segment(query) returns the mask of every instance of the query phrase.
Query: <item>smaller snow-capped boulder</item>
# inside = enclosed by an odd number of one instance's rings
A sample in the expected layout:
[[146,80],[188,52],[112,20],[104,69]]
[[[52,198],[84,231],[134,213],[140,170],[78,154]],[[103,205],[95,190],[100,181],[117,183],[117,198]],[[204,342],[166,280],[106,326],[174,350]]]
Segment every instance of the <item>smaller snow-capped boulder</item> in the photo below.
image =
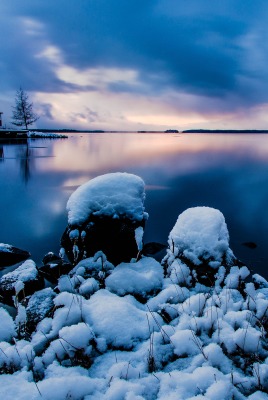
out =
[[219,210],[208,207],[195,207],[188,209],[179,215],[176,223],[170,233],[168,241],[169,247],[167,254],[163,261],[164,265],[170,267],[176,258],[180,259],[187,266],[196,271],[198,283],[211,284],[214,280],[214,276],[218,269],[221,265],[228,266],[232,265],[235,259],[232,251],[229,247],[229,235],[226,223],[223,215]]
[[0,268],[3,268],[20,262],[25,260],[30,257],[30,253],[26,251],[17,248],[13,246],[8,244],[0,243]]
[[144,189],[144,183],[142,179],[136,175],[125,173],[111,173],[94,178],[81,186],[70,196],[67,204],[68,216],[68,226],[62,237],[61,243],[70,261],[75,264],[83,258],[92,256],[98,251],[103,251],[109,261],[116,265],[123,261],[129,261],[141,251],[143,243],[143,229],[148,216],[145,212],[144,205],[145,194]]
[[32,294],[36,291],[44,287],[44,280],[40,276],[37,269],[36,265],[32,259],[27,260],[17,268],[13,271],[6,274],[1,277],[0,282],[0,294],[3,302],[9,304],[13,304],[12,296],[16,296],[18,300],[20,300],[27,296]]

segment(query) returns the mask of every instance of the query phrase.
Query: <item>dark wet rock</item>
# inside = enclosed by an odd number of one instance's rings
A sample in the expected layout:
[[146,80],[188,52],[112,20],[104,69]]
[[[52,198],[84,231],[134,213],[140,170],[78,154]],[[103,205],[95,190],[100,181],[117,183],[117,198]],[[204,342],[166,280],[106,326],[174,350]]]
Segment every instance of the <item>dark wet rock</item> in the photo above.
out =
[[43,288],[44,286],[44,279],[40,275],[33,260],[27,260],[13,271],[6,274],[1,277],[0,282],[0,295],[3,303],[14,305],[13,297],[17,298],[18,301],[20,301],[26,297]]
[[61,261],[61,258],[57,255],[52,252],[49,252],[44,256],[42,261],[44,265],[47,264],[52,263],[52,262],[56,263]]
[[154,242],[150,242],[143,245],[142,254],[143,255],[147,257],[152,257],[158,261],[161,261],[166,253],[167,245],[161,244],[163,243]]
[[43,319],[52,315],[52,311],[54,307],[53,299],[55,298],[56,294],[51,288],[46,288],[36,292],[30,297],[28,304],[26,308],[27,320],[27,333],[31,333],[35,330],[38,323]]
[[26,251],[20,249],[8,244],[5,244],[1,243],[0,246],[0,268],[3,268],[20,262],[25,260],[30,257],[30,253]]
[[[110,262],[117,266],[121,262],[127,262],[131,260],[131,258],[136,258],[139,252],[135,236],[135,230],[140,227],[144,227],[146,221],[132,221],[125,218],[115,219],[108,217],[96,217],[92,215],[85,225],[84,225],[78,229],[72,226],[67,227],[61,239],[61,246],[64,248],[69,260],[74,264],[84,258],[93,257],[98,251],[102,251]],[[78,231],[77,237],[73,239],[72,234],[74,230]]]
[[146,243],[143,247],[142,253],[146,256],[154,255],[155,254],[162,250],[167,249],[167,245],[162,244],[157,242],[148,242],[150,243]]
[[40,274],[46,279],[52,283],[57,283],[58,280],[61,275],[65,275],[69,273],[73,267],[73,265],[69,263],[63,262],[60,258],[59,260],[55,259],[41,267],[39,269]]
[[254,242],[243,242],[242,245],[251,249],[253,249],[257,248],[257,244]]

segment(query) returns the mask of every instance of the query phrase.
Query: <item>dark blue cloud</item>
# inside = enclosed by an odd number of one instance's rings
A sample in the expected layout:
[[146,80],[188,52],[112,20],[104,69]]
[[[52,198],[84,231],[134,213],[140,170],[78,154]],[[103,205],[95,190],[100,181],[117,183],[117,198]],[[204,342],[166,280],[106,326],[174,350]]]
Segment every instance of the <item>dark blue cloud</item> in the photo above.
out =
[[[5,8],[5,28],[9,41],[1,39],[1,50],[4,55],[0,68],[1,74],[7,76],[6,86],[17,87],[25,82],[29,90],[54,91],[60,92],[82,90],[79,86],[66,83],[55,76],[53,66],[35,57],[41,47],[50,44],[57,46],[62,52],[65,63],[78,69],[93,67],[115,67],[136,69],[142,82],[150,85],[152,93],[156,94],[171,88],[177,90],[224,100],[233,99],[225,106],[231,108],[243,104],[249,105],[268,100],[265,81],[268,77],[266,70],[268,58],[266,23],[268,11],[268,4],[263,0],[256,2],[241,0],[232,1],[166,0],[153,1],[131,0],[118,0],[114,2],[110,0],[68,0],[46,1],[28,0],[23,2],[15,0]],[[38,37],[26,35],[18,24],[15,28],[12,20],[20,17],[31,18],[42,23],[45,29]],[[142,85],[138,88],[115,82],[109,89],[116,91],[142,91]],[[262,55],[261,59],[255,60],[256,52]]]

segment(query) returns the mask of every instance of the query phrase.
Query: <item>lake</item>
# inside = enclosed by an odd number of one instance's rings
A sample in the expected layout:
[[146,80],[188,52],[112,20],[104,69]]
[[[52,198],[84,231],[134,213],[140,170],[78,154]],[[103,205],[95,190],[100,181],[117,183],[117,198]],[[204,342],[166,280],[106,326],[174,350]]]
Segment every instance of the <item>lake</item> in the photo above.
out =
[[[12,144],[0,142],[0,180],[1,186],[0,209],[0,241],[30,251],[34,260],[39,264],[48,251],[58,252],[60,247],[60,239],[67,223],[66,202],[73,191],[80,185],[88,180],[101,174],[120,171],[137,174],[143,178],[146,184],[146,198],[145,207],[150,216],[145,231],[145,242],[153,241],[166,243],[169,233],[181,212],[190,207],[199,206],[210,206],[218,209],[224,214],[230,234],[230,245],[236,256],[257,272],[268,278],[268,215],[267,211],[268,199],[268,134],[210,134],[118,133],[75,133],[69,135],[68,139],[29,139],[28,143]],[[253,242],[258,246],[254,249],[244,245],[245,242]]]

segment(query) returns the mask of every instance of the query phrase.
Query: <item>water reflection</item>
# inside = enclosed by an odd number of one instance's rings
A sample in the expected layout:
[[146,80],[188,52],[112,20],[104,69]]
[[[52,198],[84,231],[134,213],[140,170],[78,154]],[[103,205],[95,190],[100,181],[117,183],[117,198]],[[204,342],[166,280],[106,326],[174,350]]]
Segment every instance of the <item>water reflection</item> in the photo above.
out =
[[[155,241],[166,243],[168,235],[176,220],[179,213],[190,207],[204,205],[220,209],[225,216],[230,233],[232,248],[237,255],[261,273],[267,276],[268,257],[266,253],[267,244],[268,216],[265,210],[268,199],[268,135],[208,135],[126,134],[109,134],[73,135],[65,140],[51,140],[37,139],[21,146],[2,145],[5,162],[0,164],[0,180],[3,194],[0,198],[0,205],[2,212],[0,216],[1,235],[0,241],[12,244],[30,251],[38,262],[47,251],[58,251],[60,237],[65,227],[67,219],[65,208],[68,197],[81,184],[97,175],[109,172],[124,171],[139,175],[146,181],[146,208],[150,216],[145,233],[146,241]],[[243,246],[242,242],[255,242],[258,248],[254,249]]]
[[29,147],[29,139],[26,139],[27,141],[26,145],[18,147],[18,156],[17,156],[19,160],[21,173],[22,178],[25,184],[27,184],[30,178],[31,174],[31,170],[33,167],[34,160],[32,156],[32,151]]
[[3,145],[0,145],[0,162],[3,162],[4,160],[4,149]]

